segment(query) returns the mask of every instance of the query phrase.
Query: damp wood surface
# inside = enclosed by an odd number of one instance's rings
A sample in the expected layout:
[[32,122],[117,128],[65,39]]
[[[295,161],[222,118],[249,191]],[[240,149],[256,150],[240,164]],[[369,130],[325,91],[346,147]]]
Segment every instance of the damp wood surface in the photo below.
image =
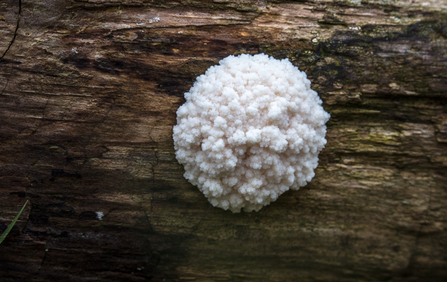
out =
[[[4,231],[28,198],[29,203],[13,230],[0,246],[0,281],[376,281],[411,282],[447,281],[447,0],[387,1],[359,1],[167,0],[4,0],[0,5],[0,233]],[[175,159],[171,129],[176,123],[176,110],[185,101],[183,97],[198,76],[225,57],[243,53],[265,53],[279,59],[287,58],[307,74],[331,118],[327,125],[327,145],[320,155],[320,163],[313,180],[299,191],[289,191],[259,212],[234,214],[211,206],[200,191],[183,178],[183,169]]]

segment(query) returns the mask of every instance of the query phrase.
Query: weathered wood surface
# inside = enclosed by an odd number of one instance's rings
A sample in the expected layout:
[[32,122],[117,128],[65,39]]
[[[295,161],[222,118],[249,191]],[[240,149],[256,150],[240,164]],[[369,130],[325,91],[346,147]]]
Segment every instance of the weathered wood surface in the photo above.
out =
[[[0,232],[6,227],[28,198],[30,203],[13,231],[0,247],[0,281],[390,281],[446,281],[447,275],[447,1],[305,1],[219,0],[211,1],[109,0],[6,0],[0,3]],[[288,58],[308,75],[332,117],[328,124],[328,143],[321,156],[314,180],[300,191],[287,193],[259,212],[234,214],[212,207],[200,192],[182,178],[183,168],[175,161],[171,132],[177,108],[184,102],[183,95],[192,85],[196,77],[227,55],[264,52],[277,58]]]

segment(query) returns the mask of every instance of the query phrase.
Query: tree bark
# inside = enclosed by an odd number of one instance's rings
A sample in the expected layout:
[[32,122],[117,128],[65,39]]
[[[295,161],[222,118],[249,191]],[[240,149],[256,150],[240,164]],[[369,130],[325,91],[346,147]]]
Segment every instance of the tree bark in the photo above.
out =
[[[28,198],[30,203],[11,233],[0,247],[0,275],[2,281],[185,281],[445,281],[447,277],[447,7],[446,0],[308,1],[221,0],[151,0],[8,0],[0,2],[0,233],[9,224]],[[321,155],[315,178],[299,191],[289,191],[259,212],[236,214],[212,207],[200,191],[183,178],[183,167],[176,162],[171,134],[176,121],[176,110],[184,101],[183,95],[193,84],[196,77],[228,55],[266,53],[278,59],[287,58],[307,74],[331,118],[328,123],[327,144]]]

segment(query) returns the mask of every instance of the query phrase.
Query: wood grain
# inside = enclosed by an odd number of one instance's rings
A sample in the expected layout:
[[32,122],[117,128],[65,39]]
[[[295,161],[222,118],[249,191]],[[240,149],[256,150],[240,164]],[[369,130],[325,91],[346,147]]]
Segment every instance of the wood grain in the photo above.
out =
[[[443,0],[419,1],[334,1],[190,0],[168,1],[150,0],[57,0],[9,1],[0,3],[0,132],[0,232],[6,227],[28,198],[30,203],[16,226],[0,247],[0,275],[2,281],[304,281],[446,281],[447,274],[447,2]],[[171,133],[176,121],[176,109],[184,102],[183,95],[193,84],[196,77],[228,55],[263,52],[278,59],[287,58],[307,74],[332,117],[328,124],[327,144],[320,156],[320,163],[313,181],[299,191],[288,192],[259,212],[234,214],[212,207],[200,192],[183,178],[183,169],[175,159]]]

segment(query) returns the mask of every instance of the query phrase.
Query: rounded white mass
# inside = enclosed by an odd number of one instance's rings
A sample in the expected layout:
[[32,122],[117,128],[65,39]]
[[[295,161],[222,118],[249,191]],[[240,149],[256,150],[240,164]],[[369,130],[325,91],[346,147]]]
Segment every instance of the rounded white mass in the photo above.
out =
[[184,178],[200,189],[212,205],[234,212],[247,211],[257,211],[277,198],[289,189],[296,190],[305,185],[314,177],[314,170],[318,165],[318,155],[326,143],[326,123],[331,116],[321,106],[322,102],[315,91],[310,88],[310,82],[304,74],[287,59],[277,60],[262,53],[254,56],[244,54],[236,57],[230,56],[220,61],[219,65],[210,67],[204,75],[199,76],[190,91],[185,94],[186,103],[177,110],[177,124],[173,130],[173,136],[177,159],[185,168]]

